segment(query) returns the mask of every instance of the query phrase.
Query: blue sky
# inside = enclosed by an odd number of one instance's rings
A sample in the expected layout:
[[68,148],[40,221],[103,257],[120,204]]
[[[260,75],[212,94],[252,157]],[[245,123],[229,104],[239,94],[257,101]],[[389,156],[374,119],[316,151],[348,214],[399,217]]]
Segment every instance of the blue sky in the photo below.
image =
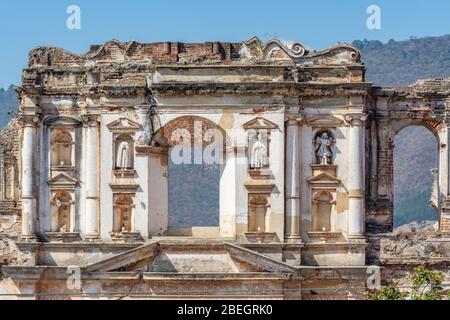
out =
[[[114,38],[126,41],[131,40],[146,42],[170,40],[175,41],[197,42],[214,40],[225,41],[241,41],[256,35],[262,39],[276,37],[286,40],[296,40],[315,49],[323,49],[338,42],[350,42],[356,39],[405,40],[412,36],[436,36],[450,33],[450,0],[314,0],[228,0],[224,1],[202,0],[109,0],[38,0],[15,0],[0,3],[0,33],[1,39],[0,62],[0,87],[7,87],[10,83],[19,84],[21,69],[26,66],[28,53],[31,48],[40,45],[51,45],[58,46],[77,53],[82,53],[88,50],[90,44],[99,44]],[[377,4],[381,9],[382,30],[369,30],[366,26],[367,6]],[[67,7],[74,4],[81,8],[81,30],[70,30],[66,28]]]

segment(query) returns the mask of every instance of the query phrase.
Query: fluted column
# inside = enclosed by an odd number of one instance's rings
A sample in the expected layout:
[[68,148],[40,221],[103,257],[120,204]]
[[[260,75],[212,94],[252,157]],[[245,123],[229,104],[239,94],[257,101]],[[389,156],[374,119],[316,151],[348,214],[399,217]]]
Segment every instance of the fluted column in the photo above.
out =
[[286,138],[286,240],[292,242],[300,240],[300,198],[299,191],[300,187],[299,184],[300,163],[299,154],[299,117],[289,117],[286,125],[287,129]]
[[89,115],[83,117],[86,130],[86,147],[85,168],[86,196],[85,200],[86,214],[86,237],[88,240],[99,239],[99,161],[100,157],[99,146],[99,123],[97,115]]
[[36,187],[35,183],[37,178],[36,165],[36,152],[38,147],[36,142],[37,140],[37,123],[39,122],[39,118],[34,116],[23,116],[22,118],[23,132],[21,153],[22,163],[22,241],[35,241],[37,238],[36,234],[37,230],[37,200]]
[[346,117],[346,121],[349,123],[348,140],[348,186],[349,207],[348,230],[349,239],[364,239],[364,233],[365,215],[364,200],[365,193],[364,190],[364,158],[363,154],[364,150],[363,146],[364,138],[364,121],[368,118],[364,115],[352,115]]

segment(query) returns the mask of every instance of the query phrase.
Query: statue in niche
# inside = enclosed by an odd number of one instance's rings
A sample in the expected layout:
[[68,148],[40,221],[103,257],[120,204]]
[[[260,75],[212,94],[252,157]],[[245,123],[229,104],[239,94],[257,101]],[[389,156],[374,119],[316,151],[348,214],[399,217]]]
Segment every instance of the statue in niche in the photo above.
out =
[[333,155],[331,147],[333,142],[333,140],[331,136],[326,132],[323,133],[317,137],[316,142],[316,146],[315,150],[317,158],[317,162],[322,165],[328,165],[332,163],[332,159]]
[[122,170],[131,168],[131,160],[130,145],[128,141],[122,141],[119,145],[117,153],[117,160],[116,165],[117,169],[122,169]]
[[251,168],[254,169],[261,169],[267,166],[267,161],[266,157],[267,149],[266,145],[262,142],[262,136],[259,132],[257,136],[257,140],[254,144],[251,151]]

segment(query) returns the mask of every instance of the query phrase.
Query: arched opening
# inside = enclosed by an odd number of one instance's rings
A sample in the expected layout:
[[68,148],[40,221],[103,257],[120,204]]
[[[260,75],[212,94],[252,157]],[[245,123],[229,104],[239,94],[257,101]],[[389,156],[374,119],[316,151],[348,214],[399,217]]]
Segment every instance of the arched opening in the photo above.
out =
[[166,124],[155,136],[153,142],[158,146],[169,146],[168,153],[168,236],[191,236],[214,237],[219,236],[220,214],[221,178],[225,163],[224,144],[226,137],[226,133],[210,120],[194,116],[183,116],[175,119]]
[[394,230],[401,232],[420,232],[435,229],[438,223],[439,218],[438,209],[439,205],[438,174],[439,163],[438,144],[438,139],[429,129],[423,126],[412,125],[403,129],[396,134],[394,141],[393,167],[394,175]]

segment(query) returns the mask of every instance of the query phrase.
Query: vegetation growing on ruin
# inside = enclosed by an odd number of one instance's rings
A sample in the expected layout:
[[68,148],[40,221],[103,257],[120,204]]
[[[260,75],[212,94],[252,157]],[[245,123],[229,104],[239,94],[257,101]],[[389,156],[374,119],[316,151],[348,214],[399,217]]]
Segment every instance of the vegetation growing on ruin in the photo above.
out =
[[[391,284],[381,289],[374,293],[367,293],[366,295],[369,300],[440,300],[449,299],[449,293],[444,290],[443,284],[445,276],[442,272],[433,271],[423,266],[419,266],[414,268],[413,272],[404,279]],[[399,285],[400,282],[411,284],[407,287]]]

